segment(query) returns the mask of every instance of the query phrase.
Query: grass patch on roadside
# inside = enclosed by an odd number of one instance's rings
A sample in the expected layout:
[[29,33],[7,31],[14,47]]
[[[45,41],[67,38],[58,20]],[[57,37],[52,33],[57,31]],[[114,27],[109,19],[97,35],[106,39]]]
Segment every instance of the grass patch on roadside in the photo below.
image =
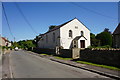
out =
[[40,55],[46,56],[49,55],[47,56],[52,56],[52,54],[41,53]]
[[39,54],[42,55],[49,55],[47,54]]
[[[83,64],[91,65],[100,67],[109,69],[114,70],[119,70],[120,72],[120,68],[115,67],[111,66],[104,65],[98,64],[93,63],[84,61],[75,61],[75,62]],[[71,58],[66,58],[57,56],[53,56],[57,59],[66,60],[74,60]],[[49,54],[41,53],[43,54],[39,54],[42,55],[51,55]]]
[[67,60],[72,60],[72,58],[66,58],[55,56],[56,59]]
[[106,68],[114,70],[120,70],[120,68],[115,67],[111,66],[103,65],[93,63],[82,61],[75,61],[82,64],[86,64],[96,66]]

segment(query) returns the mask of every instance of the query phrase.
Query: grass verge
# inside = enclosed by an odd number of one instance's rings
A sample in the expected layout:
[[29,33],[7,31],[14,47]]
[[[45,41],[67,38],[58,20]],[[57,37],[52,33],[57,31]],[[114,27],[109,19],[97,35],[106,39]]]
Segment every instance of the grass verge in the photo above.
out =
[[[114,70],[120,70],[120,68],[115,67],[111,66],[103,65],[92,63],[84,61],[75,61],[75,62],[83,64],[91,65],[100,67],[109,69]],[[66,60],[72,60],[72,58],[66,58],[55,56],[53,56],[57,59]],[[49,55],[47,54],[40,54],[43,55]]]
[[[72,58],[65,58],[57,56],[53,56],[57,59],[66,60],[72,60]],[[46,54],[42,53],[42,54],[39,55],[48,55],[50,54]]]
[[56,59],[67,60],[72,60],[72,58],[66,58],[55,56]]
[[103,65],[93,63],[82,61],[75,61],[82,64],[86,64],[96,66],[104,68],[107,68],[113,70],[120,70],[120,68],[115,67],[111,66]]
[[42,55],[49,55],[47,54],[39,54]]

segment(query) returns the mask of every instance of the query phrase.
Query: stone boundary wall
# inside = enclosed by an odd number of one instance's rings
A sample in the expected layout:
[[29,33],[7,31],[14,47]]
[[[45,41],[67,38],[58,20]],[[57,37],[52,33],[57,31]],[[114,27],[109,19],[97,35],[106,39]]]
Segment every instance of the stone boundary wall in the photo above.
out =
[[120,51],[120,48],[117,49],[113,48],[90,48],[92,49],[87,48],[85,49],[94,50],[105,50],[114,51],[112,50],[116,51]]
[[84,49],[86,50],[81,50],[80,53],[80,59],[86,61],[92,62],[100,64],[109,65],[113,66],[120,67],[120,49],[113,49],[109,50],[105,49],[98,49],[100,50],[94,49]]
[[[55,49],[51,49],[43,48],[34,48],[33,51],[37,53],[42,54],[43,53],[56,55],[56,53]],[[73,57],[72,56],[72,50],[68,49],[60,49],[59,51],[60,55],[59,53],[58,56],[69,58]]]
[[[80,60],[91,62],[99,64],[108,65],[113,66],[120,67],[120,49],[110,49],[112,50],[108,49],[81,49],[80,52]],[[39,53],[39,54],[44,53],[48,54],[51,55],[49,54],[56,55],[56,53],[55,49],[51,49],[39,48],[34,48],[33,51]],[[60,54],[58,56],[69,58],[72,58],[72,50],[68,49],[60,49],[59,52]]]
[[72,50],[70,49],[60,49],[60,56],[68,58],[72,58]]
[[55,49],[51,49],[43,48],[34,48],[33,51],[37,53],[41,54],[45,53],[51,55],[51,54],[55,54]]

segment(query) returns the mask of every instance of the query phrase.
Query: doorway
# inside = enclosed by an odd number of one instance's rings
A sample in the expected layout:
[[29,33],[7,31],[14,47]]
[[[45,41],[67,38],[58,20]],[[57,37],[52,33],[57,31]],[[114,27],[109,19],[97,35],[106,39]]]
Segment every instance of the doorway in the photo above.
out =
[[81,48],[85,48],[85,40],[80,40],[80,44]]

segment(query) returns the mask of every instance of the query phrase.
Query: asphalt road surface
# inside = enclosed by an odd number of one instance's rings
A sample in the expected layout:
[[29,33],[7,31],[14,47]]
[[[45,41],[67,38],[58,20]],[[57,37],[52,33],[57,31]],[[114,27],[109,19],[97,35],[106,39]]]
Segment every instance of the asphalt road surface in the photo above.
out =
[[52,61],[48,59],[39,57],[28,53],[23,51],[12,51],[10,54],[9,58],[10,69],[13,74],[12,77],[17,78],[107,78],[107,77],[94,73],[88,71],[73,67],[63,64]]

